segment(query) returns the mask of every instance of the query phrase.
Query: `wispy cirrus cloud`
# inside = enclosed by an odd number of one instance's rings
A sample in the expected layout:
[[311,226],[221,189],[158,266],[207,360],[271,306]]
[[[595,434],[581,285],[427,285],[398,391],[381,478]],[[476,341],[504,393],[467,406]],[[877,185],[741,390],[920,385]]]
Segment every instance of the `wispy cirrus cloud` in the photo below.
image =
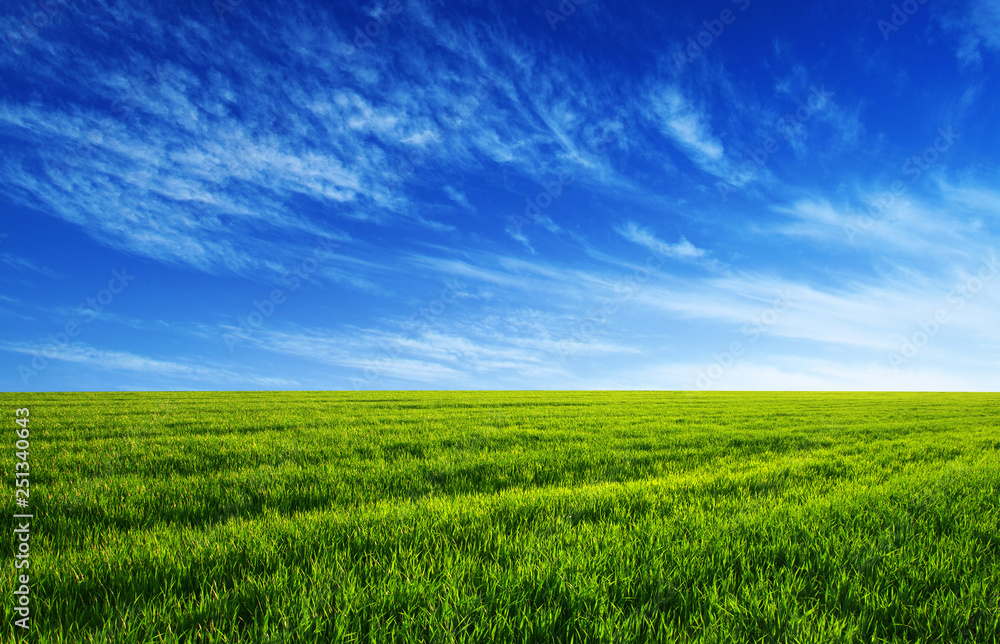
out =
[[683,95],[677,87],[669,86],[656,89],[649,99],[649,116],[664,134],[689,156],[692,162],[705,171],[718,177],[728,177],[729,173],[723,144],[712,133],[709,116],[705,110]]
[[[975,0],[949,11],[956,21],[947,46],[964,47],[959,62],[914,45],[924,11],[886,46],[871,52],[853,30],[884,17],[884,7],[854,9],[851,27],[797,9],[772,22],[766,9],[750,11],[680,71],[668,56],[702,18],[646,5],[583,7],[555,31],[529,2],[454,6],[422,0],[359,6],[313,2],[242,3],[220,20],[210,3],[128,4],[100,1],[62,5],[63,17],[4,55],[5,100],[0,101],[0,191],[19,245],[2,247],[6,359],[34,354],[38,320],[56,320],[94,286],[75,281],[77,264],[125,256],[143,264],[143,282],[157,286],[117,302],[86,342],[54,359],[83,374],[148,373],[166,383],[344,383],[390,349],[377,381],[402,386],[607,385],[681,371],[739,339],[781,293],[795,297],[736,371],[732,382],[779,382],[799,370],[803,383],[842,383],[837,364],[860,369],[859,382],[876,382],[885,356],[973,273],[1000,233],[992,133],[986,128],[994,91],[982,70],[995,51],[989,32],[994,1]],[[985,282],[911,368],[936,370],[942,381],[981,366],[968,358],[996,353],[995,294]],[[238,355],[228,356],[220,337],[250,311],[262,316],[277,288],[287,300],[257,328]],[[420,326],[406,326],[412,315],[429,307],[443,284],[452,284],[454,300]],[[962,136],[953,152],[927,151],[935,127],[951,122]],[[310,261],[317,237],[340,240],[338,252],[295,276]],[[906,188],[873,216],[869,206],[899,180]],[[26,292],[47,269],[67,287]],[[830,52],[815,49],[810,28],[843,35],[829,40]],[[915,154],[925,180],[909,182],[905,168]],[[357,29],[380,19],[379,35],[358,39]],[[510,223],[532,205],[530,223]],[[0,28],[19,17],[0,10]]]
[[670,243],[659,240],[647,229],[638,225],[634,222],[629,222],[618,229],[618,233],[626,239],[643,246],[654,252],[658,255],[680,260],[695,260],[706,256],[706,251],[697,248],[682,236],[677,243]]
[[964,68],[969,69],[981,68],[984,56],[995,55],[1000,49],[1000,3],[995,0],[972,0],[967,6],[966,11],[959,15],[948,15],[943,19],[945,28],[958,34],[959,41],[955,51],[956,57]]
[[[292,387],[299,383],[293,380],[249,375],[235,370],[206,366],[195,360],[184,362],[173,360],[162,360],[125,351],[106,350],[80,343],[69,344],[62,346],[7,342],[0,344],[0,350],[22,355],[31,358],[40,358],[49,361],[69,363],[85,368],[116,374],[128,374],[129,378],[139,375],[222,386],[246,385],[258,387]],[[26,361],[29,368],[32,362]]]
[[[562,81],[530,74],[519,77],[540,55],[535,46],[507,32],[502,22],[485,41],[475,29],[428,17],[430,9],[415,0],[405,7],[416,33],[400,30],[347,58],[339,45],[351,41],[354,23],[330,10],[290,8],[276,30],[269,14],[241,13],[242,38],[230,38],[206,25],[209,16],[174,15],[168,30],[155,10],[136,7],[124,10],[100,1],[81,16],[79,37],[57,31],[35,45],[58,48],[60,58],[77,60],[72,84],[77,100],[72,107],[52,102],[8,102],[0,111],[4,134],[22,150],[0,166],[0,184],[23,205],[49,212],[85,229],[100,242],[160,260],[191,266],[202,271],[246,274],[277,269],[287,258],[288,238],[331,233],[357,222],[381,227],[407,225],[440,233],[456,232],[456,225],[433,219],[414,197],[440,169],[474,172],[485,162],[509,166],[525,177],[543,177],[547,168],[570,162],[599,180],[613,176],[589,143],[595,127],[583,96],[567,96],[560,88],[566,83],[593,84],[578,61],[564,60]],[[50,56],[15,61],[37,81],[65,87],[71,83]],[[135,37],[117,43],[105,58],[84,55],[88,39],[107,40],[106,24],[127,28]],[[397,51],[404,62],[399,69],[390,68],[381,53]],[[452,186],[444,192],[467,211],[471,206]],[[462,57],[440,58],[435,44],[464,53]],[[288,68],[309,68],[309,75],[286,75]],[[278,233],[286,242],[279,248],[269,241]]]
[[638,354],[636,348],[599,340],[583,341],[559,335],[558,328],[569,328],[574,318],[567,314],[558,316],[534,310],[507,311],[488,309],[479,313],[445,316],[430,323],[404,320],[387,321],[388,328],[361,328],[338,331],[318,328],[262,332],[252,340],[252,347],[266,352],[349,369],[348,375],[356,384],[370,386],[392,382],[459,387],[466,386],[481,387],[492,378],[518,380],[538,386],[547,381],[566,380],[571,378],[559,357],[568,354],[588,356]]
[[[900,373],[877,361],[841,361],[792,355],[778,355],[772,357],[747,359],[736,364],[710,388],[744,391],[920,391],[932,392],[951,391],[962,392],[995,391],[1000,384],[997,379],[976,377],[961,373],[944,373],[932,366]],[[697,390],[694,374],[705,367],[701,363],[665,363],[639,369],[625,375],[624,379],[607,381],[611,388],[624,389],[668,389]]]
[[10,268],[19,271],[25,271],[37,273],[48,278],[57,278],[58,274],[45,266],[41,266],[26,258],[3,252],[0,256],[0,262]]

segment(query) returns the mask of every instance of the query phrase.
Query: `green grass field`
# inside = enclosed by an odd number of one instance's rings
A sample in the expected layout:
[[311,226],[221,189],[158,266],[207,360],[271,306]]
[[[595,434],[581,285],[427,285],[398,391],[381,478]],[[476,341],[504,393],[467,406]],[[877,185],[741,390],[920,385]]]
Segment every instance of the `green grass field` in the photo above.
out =
[[[1000,394],[421,392],[304,393],[0,394],[8,436],[2,459],[6,515],[14,515],[15,408],[30,408],[32,640],[42,642],[969,642],[997,642],[1000,611]],[[4,639],[14,634],[15,537],[9,528],[3,535]]]

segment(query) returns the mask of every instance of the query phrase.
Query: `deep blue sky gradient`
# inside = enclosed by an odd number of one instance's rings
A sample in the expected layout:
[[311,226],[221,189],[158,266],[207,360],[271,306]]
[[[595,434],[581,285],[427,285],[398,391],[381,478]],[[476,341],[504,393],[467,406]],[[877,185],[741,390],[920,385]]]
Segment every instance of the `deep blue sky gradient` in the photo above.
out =
[[0,383],[1,390],[260,389],[771,389],[996,390],[1000,383],[1000,282],[996,260],[1000,210],[1000,86],[1000,1],[766,3],[756,0],[679,3],[544,2],[450,3],[413,0],[367,3],[193,1],[173,3],[53,1],[45,5],[15,0],[0,10]]

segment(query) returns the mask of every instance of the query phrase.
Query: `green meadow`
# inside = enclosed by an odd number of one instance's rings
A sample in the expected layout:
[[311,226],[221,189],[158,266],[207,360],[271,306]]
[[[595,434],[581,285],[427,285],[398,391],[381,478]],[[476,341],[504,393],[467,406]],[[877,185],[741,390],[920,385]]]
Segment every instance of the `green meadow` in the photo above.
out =
[[[583,392],[268,392],[264,393],[156,393],[0,394],[0,414],[8,430],[2,459],[5,515],[14,515],[15,408],[30,408],[31,642],[703,642],[997,642],[1000,622],[1000,394]],[[16,538],[11,527],[3,533],[4,640],[19,636],[14,608]]]

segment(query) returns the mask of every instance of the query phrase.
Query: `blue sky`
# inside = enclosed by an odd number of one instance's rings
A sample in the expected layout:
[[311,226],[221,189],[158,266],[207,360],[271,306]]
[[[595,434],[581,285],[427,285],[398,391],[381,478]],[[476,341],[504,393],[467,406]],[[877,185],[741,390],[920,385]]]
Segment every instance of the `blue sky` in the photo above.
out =
[[50,0],[5,2],[0,19],[0,330],[0,390],[465,389],[652,389],[997,390],[1000,380],[1000,283],[996,251],[1000,234],[1000,1],[766,3],[761,0],[667,3],[556,2],[436,3],[420,0],[344,3],[201,0],[173,3]]

